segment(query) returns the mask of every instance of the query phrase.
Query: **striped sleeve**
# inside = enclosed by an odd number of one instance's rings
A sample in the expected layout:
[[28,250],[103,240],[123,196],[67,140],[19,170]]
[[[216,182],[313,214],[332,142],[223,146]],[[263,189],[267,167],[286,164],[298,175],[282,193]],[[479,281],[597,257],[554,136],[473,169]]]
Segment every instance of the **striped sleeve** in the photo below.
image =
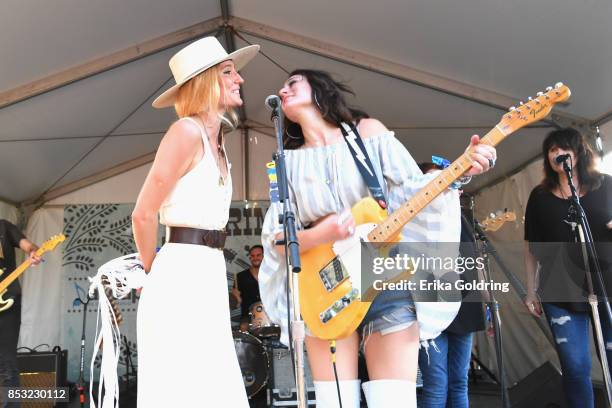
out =
[[[419,191],[429,182],[435,178],[435,173],[423,175],[412,156],[406,149],[393,135],[386,137],[382,137],[380,143],[380,159],[383,175],[387,184],[389,205],[390,209],[395,210]],[[449,189],[441,194],[426,207],[411,221],[404,227],[404,240],[414,242],[459,242],[460,236],[460,218],[459,195],[458,191]]]

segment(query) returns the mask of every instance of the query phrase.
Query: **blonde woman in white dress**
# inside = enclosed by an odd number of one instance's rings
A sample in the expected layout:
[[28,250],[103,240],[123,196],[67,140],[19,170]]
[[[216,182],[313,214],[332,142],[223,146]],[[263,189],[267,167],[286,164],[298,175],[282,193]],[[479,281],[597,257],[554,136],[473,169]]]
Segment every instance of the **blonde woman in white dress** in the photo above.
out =
[[[244,80],[237,71],[258,53],[259,46],[250,46],[228,54],[215,37],[206,37],[188,45],[170,59],[170,65],[176,84],[152,102],[155,108],[174,106],[179,118],[169,129],[160,144],[153,164],[138,197],[132,217],[135,242],[147,275],[139,303],[138,316],[138,404],[139,408],[158,407],[208,406],[207,402],[224,404],[229,407],[249,407],[231,333],[225,263],[222,250],[225,238],[223,230],[228,220],[232,191],[230,168],[224,148],[222,124],[243,103],[239,90]],[[167,227],[166,242],[156,254],[158,215],[160,222]]]

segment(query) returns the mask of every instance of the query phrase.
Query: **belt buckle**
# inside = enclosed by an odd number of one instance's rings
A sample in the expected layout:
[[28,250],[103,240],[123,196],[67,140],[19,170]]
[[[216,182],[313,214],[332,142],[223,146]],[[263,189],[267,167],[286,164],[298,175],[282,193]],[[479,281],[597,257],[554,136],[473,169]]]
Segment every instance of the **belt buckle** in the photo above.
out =
[[203,230],[201,234],[201,240],[203,245],[207,246],[212,247],[212,243],[210,242],[209,235],[212,232],[208,230]]

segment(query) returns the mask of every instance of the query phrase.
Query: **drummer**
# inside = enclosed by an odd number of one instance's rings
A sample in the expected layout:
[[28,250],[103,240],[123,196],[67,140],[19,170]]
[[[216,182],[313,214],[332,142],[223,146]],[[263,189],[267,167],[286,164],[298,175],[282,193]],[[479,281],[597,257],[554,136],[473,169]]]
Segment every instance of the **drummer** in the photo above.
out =
[[253,245],[249,250],[249,258],[251,265],[249,268],[242,271],[237,274],[232,291],[232,295],[235,296],[241,307],[241,312],[240,331],[247,331],[250,319],[249,314],[250,308],[254,303],[261,302],[258,280],[259,269],[263,259],[263,249],[262,245]]

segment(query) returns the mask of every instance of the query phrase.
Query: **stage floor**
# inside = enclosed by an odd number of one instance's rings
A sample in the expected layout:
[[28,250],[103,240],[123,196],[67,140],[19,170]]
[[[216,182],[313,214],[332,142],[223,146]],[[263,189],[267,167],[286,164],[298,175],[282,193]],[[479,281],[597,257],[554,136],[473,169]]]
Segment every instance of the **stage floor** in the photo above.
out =
[[[470,401],[470,407],[477,408],[502,408],[501,398],[498,387],[490,383],[482,382],[476,385],[470,384],[470,391],[469,395]],[[136,408],[136,399],[134,394],[131,395],[121,395],[120,400],[119,408]],[[222,400],[217,401],[212,398],[202,402],[200,406],[195,401],[193,407],[203,406],[210,407],[225,407]],[[80,407],[77,397],[72,400],[67,407],[72,408],[76,408]],[[265,403],[262,405],[257,405],[257,407],[268,407]],[[366,407],[364,402],[361,407]],[[85,407],[89,407],[88,403]]]

